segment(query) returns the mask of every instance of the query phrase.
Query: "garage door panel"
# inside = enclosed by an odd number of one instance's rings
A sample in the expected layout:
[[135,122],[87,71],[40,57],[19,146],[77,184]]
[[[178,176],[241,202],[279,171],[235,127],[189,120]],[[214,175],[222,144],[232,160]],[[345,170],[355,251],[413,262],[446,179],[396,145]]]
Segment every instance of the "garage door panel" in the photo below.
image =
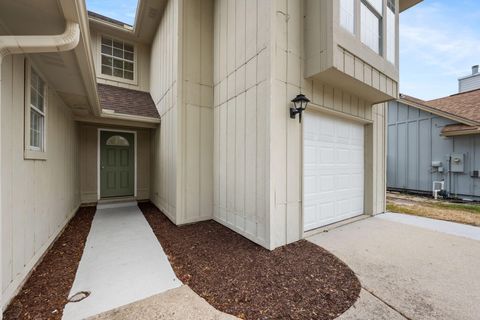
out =
[[305,226],[311,226],[316,224],[314,223],[318,220],[317,219],[316,215],[318,210],[317,211],[316,205],[310,205],[305,207],[304,208],[304,222]]
[[304,165],[308,167],[309,166],[315,167],[316,166],[318,162],[317,155],[317,149],[314,147],[316,146],[308,145],[304,147]]
[[364,129],[363,125],[332,116],[312,112],[305,115],[304,126],[304,227],[306,231],[355,216],[363,214],[364,190]]

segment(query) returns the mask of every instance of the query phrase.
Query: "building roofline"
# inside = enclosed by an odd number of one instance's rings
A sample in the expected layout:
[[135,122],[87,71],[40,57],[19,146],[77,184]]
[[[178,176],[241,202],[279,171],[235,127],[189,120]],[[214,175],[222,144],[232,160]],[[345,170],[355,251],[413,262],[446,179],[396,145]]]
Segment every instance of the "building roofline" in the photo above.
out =
[[444,99],[444,98],[457,96],[473,92],[478,91],[480,91],[480,88],[476,88],[478,89],[474,89],[466,91],[453,94],[452,94],[448,96],[435,99],[429,100],[431,101],[435,101],[440,99]]
[[114,25],[118,27],[124,28],[128,30],[133,30],[134,28],[135,27],[127,23],[122,22],[122,21],[111,18],[98,13],[93,11],[88,10],[88,17],[91,19],[100,20],[103,22],[109,23]]
[[472,74],[458,78],[458,80],[462,80],[475,77],[480,76],[480,71],[479,73],[473,74]]
[[[440,110],[436,108],[429,106],[426,104],[415,101],[410,100],[408,96],[401,94],[400,93],[398,101],[402,103],[419,109],[439,116],[471,126],[479,126],[480,123],[465,118],[445,111]],[[415,97],[410,97],[413,98]]]

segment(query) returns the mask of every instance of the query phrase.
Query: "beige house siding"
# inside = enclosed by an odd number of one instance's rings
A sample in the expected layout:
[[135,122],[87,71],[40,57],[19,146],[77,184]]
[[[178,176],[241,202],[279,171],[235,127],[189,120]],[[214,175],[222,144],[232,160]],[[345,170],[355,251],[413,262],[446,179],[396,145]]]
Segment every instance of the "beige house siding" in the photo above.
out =
[[[304,24],[303,44],[298,44],[305,48],[304,59],[304,77],[318,79],[348,91],[356,91],[366,99],[373,101],[384,101],[395,98],[398,93],[397,83],[399,75],[398,68],[398,55],[396,55],[396,63],[392,64],[383,56],[378,54],[361,42],[360,35],[361,26],[359,17],[355,19],[355,33],[353,34],[343,28],[340,24],[340,1],[334,0],[319,1],[315,0],[306,0],[298,4],[299,7],[305,4],[304,17],[299,23]],[[360,17],[360,1],[355,1],[356,14]],[[382,41],[381,51],[386,52],[387,48],[386,41]],[[382,29],[386,31],[386,19],[382,19],[383,24]],[[398,32],[396,36],[396,46],[398,49]],[[398,30],[398,1],[397,4],[397,26]],[[382,4],[386,7],[386,1]],[[278,4],[282,6],[282,1]]]
[[5,57],[2,66],[1,136],[2,152],[2,195],[2,302],[5,307],[27,275],[75,212],[80,204],[78,164],[78,129],[72,117],[72,113],[50,86],[48,92],[48,98],[46,142],[48,157],[47,161],[37,160],[24,160],[24,74],[25,57],[20,55]]
[[[103,31],[92,28],[90,31],[90,37],[93,57],[95,66],[95,70],[97,78],[97,82],[100,83],[122,87],[134,90],[149,91],[150,87],[150,46],[145,44],[120,38]],[[115,81],[115,77],[107,77],[101,74],[101,57],[100,53],[101,48],[100,43],[102,35],[113,37],[111,38],[122,40],[135,46],[135,65],[136,81],[132,83],[131,81],[119,78]]]
[[179,187],[177,173],[178,162],[179,158],[177,145],[179,128],[178,121],[178,93],[177,89],[178,77],[178,14],[178,0],[170,0],[167,4],[151,47],[151,69],[150,74],[151,94],[161,117],[161,124],[152,137],[151,194],[151,201],[168,216],[172,221],[176,223],[177,203],[177,191]]
[[216,1],[214,11],[214,159],[214,216],[215,220],[229,227],[250,239],[269,248],[268,183],[269,114],[270,70],[271,49],[270,44],[271,1],[254,1]]
[[[303,238],[302,179],[303,173],[301,156],[303,151],[302,126],[288,117],[289,100],[302,91],[312,100],[311,108],[358,121],[366,125],[367,144],[365,161],[367,170],[371,171],[371,180],[366,180],[365,212],[376,213],[384,211],[383,179],[374,166],[379,165],[383,171],[384,137],[379,137],[384,131],[382,107],[372,108],[372,102],[363,97],[361,86],[355,91],[316,79],[305,79],[304,58],[304,13],[303,2],[290,0],[274,1],[214,1],[170,0],[152,46],[152,94],[162,117],[161,127],[153,134],[152,171],[152,199],[177,225],[211,218],[212,207],[210,189],[213,184],[213,219],[270,249]],[[393,85],[384,88],[394,95],[396,89]],[[359,65],[353,59],[354,74]],[[344,66],[344,73],[348,76],[349,69]],[[210,109],[213,104],[213,122]]]
[[[162,118],[162,124],[153,137],[154,144],[152,174],[152,201],[178,225],[212,218],[213,204],[213,71],[212,63],[213,33],[213,0],[170,0],[167,5],[163,19],[157,31],[152,48],[152,95]],[[157,56],[159,61],[155,62]]]
[[213,218],[213,4],[214,0],[183,0],[181,20],[182,30],[180,40],[182,44],[181,57],[181,106],[183,111],[180,119],[181,133],[182,140],[178,140],[183,148],[181,153],[184,157],[182,163],[182,187],[180,197],[182,204],[182,210],[177,217],[177,222],[181,224]]
[[304,69],[303,46],[300,39],[304,39],[303,16],[303,2],[291,0],[274,1],[276,6],[272,11],[276,14],[274,34],[275,43],[273,77],[270,136],[272,137],[270,159],[276,159],[270,163],[270,188],[271,248],[295,241],[303,237],[302,185],[303,173],[302,163],[303,143],[302,127],[297,120],[289,119],[288,109],[291,105],[290,100],[299,93],[305,93],[312,101],[309,108],[333,114],[355,120],[366,125],[366,178],[371,172],[372,180],[366,180],[365,197],[365,213],[379,213],[385,211],[384,189],[385,151],[384,126],[384,108],[382,104],[372,109],[371,103],[359,97],[353,92],[349,92],[318,80],[309,80],[304,78]]
[[[387,166],[386,162],[387,158],[387,119],[388,103],[373,105],[373,116],[372,137],[366,136],[366,141],[372,141],[371,147],[372,145],[373,153],[372,158],[374,162],[371,165],[367,166],[372,174],[371,185],[366,185],[367,191],[370,187],[372,194],[370,198],[372,202],[370,208],[368,200],[365,204],[365,213],[370,214],[378,214],[386,211],[386,174]],[[367,171],[366,171],[367,176],[371,174]]]
[[149,129],[144,129],[92,124],[79,123],[79,139],[78,143],[80,149],[79,153],[80,163],[80,189],[82,203],[92,203],[97,202],[98,198],[98,139],[99,129],[123,131],[121,130],[136,132],[136,187],[136,198],[141,200],[150,198],[150,162],[151,158],[150,149],[151,145],[150,141],[151,137],[151,133]]

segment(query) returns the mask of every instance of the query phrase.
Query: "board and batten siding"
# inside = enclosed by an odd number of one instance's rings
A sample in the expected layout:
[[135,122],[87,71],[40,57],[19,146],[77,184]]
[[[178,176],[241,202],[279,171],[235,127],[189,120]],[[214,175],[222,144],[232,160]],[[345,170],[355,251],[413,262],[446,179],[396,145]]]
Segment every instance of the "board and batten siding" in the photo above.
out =
[[272,10],[275,14],[273,70],[270,136],[272,140],[270,148],[270,172],[270,185],[271,249],[303,238],[302,209],[302,182],[303,176],[302,161],[303,143],[302,126],[297,120],[290,119],[288,111],[292,100],[298,93],[303,93],[312,101],[309,108],[357,121],[365,124],[365,143],[366,147],[365,170],[365,212],[371,214],[384,212],[385,208],[385,129],[385,104],[380,104],[375,106],[353,94],[318,80],[310,80],[304,78],[303,35],[304,31],[303,20],[303,1],[282,0],[273,2],[276,7]]
[[179,130],[178,119],[180,114],[178,104],[178,74],[179,50],[178,46],[179,0],[169,0],[167,4],[153,41],[150,54],[151,58],[150,71],[150,92],[159,112],[161,123],[152,135],[151,188],[151,201],[176,224],[176,219],[178,191],[179,187],[177,172],[179,159],[177,143],[179,139]]
[[215,1],[214,10],[214,65],[213,69],[214,101],[214,219],[257,243],[270,249],[269,228],[269,211],[268,190],[269,172],[268,167],[270,86],[271,32],[271,1],[258,1],[254,0],[242,1],[231,0],[225,1]]
[[211,219],[213,215],[213,45],[213,0],[169,0],[166,10],[152,46],[152,66],[151,91],[162,120],[160,127],[154,134],[154,148],[152,166],[153,177],[152,192],[152,200],[176,225]]
[[110,129],[120,131],[124,130],[136,132],[136,188],[136,199],[143,200],[150,198],[150,164],[151,156],[150,145],[151,133],[149,129],[145,129],[122,127],[107,125],[100,125],[84,123],[79,123],[79,154],[80,162],[79,166],[80,174],[80,191],[82,203],[95,203],[98,199],[98,153],[99,149],[98,140],[99,129]]
[[[449,192],[460,197],[478,199],[480,195],[480,179],[471,177],[471,171],[480,169],[480,134],[446,137],[442,136],[441,132],[444,126],[458,123],[452,120],[429,113],[396,101],[389,102],[388,121],[388,163],[387,186],[391,188],[431,193],[433,188],[433,181],[445,180],[445,188]],[[465,154],[465,168],[464,173],[457,173],[448,174],[448,156],[453,153]],[[445,172],[438,172],[432,168],[432,161],[441,161]]]
[[48,88],[47,124],[46,135],[47,160],[24,160],[24,77],[25,56],[15,55],[4,58],[2,66],[1,125],[2,163],[1,167],[2,187],[2,303],[4,308],[14,295],[28,274],[77,210],[80,203],[78,159],[78,129],[70,110],[51,87]]
[[180,121],[183,139],[180,143],[184,157],[182,163],[182,188],[180,193],[183,211],[178,215],[179,223],[183,224],[204,220],[212,219],[213,215],[213,68],[213,0],[182,0],[182,12],[181,53],[181,104],[183,112]]

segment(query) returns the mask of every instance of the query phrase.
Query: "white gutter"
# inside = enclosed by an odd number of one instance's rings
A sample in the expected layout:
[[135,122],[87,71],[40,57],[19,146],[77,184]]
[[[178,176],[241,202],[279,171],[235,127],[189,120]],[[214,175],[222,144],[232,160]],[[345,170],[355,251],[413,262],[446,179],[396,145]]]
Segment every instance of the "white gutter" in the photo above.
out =
[[80,28],[78,23],[67,21],[65,30],[63,34],[51,36],[50,35],[34,36],[0,36],[0,60],[8,54],[22,54],[48,52],[58,52],[72,50],[78,45],[80,38]]
[[[0,122],[1,124],[2,98],[1,90],[2,92],[2,62],[4,57],[10,54],[22,54],[48,52],[58,52],[72,50],[78,45],[80,38],[80,28],[78,23],[67,21],[65,30],[63,34],[59,35],[25,36],[0,36]],[[2,203],[1,199],[2,191],[2,184],[1,169],[0,171],[0,218],[2,215]],[[1,129],[0,131],[0,169],[1,167],[2,150],[1,141]],[[0,233],[0,249],[1,247],[1,239],[2,235]],[[0,280],[2,274],[0,269]],[[0,297],[3,305],[3,300],[1,296]],[[0,223],[0,231],[1,229],[1,221]],[[0,313],[0,319],[2,318]]]

